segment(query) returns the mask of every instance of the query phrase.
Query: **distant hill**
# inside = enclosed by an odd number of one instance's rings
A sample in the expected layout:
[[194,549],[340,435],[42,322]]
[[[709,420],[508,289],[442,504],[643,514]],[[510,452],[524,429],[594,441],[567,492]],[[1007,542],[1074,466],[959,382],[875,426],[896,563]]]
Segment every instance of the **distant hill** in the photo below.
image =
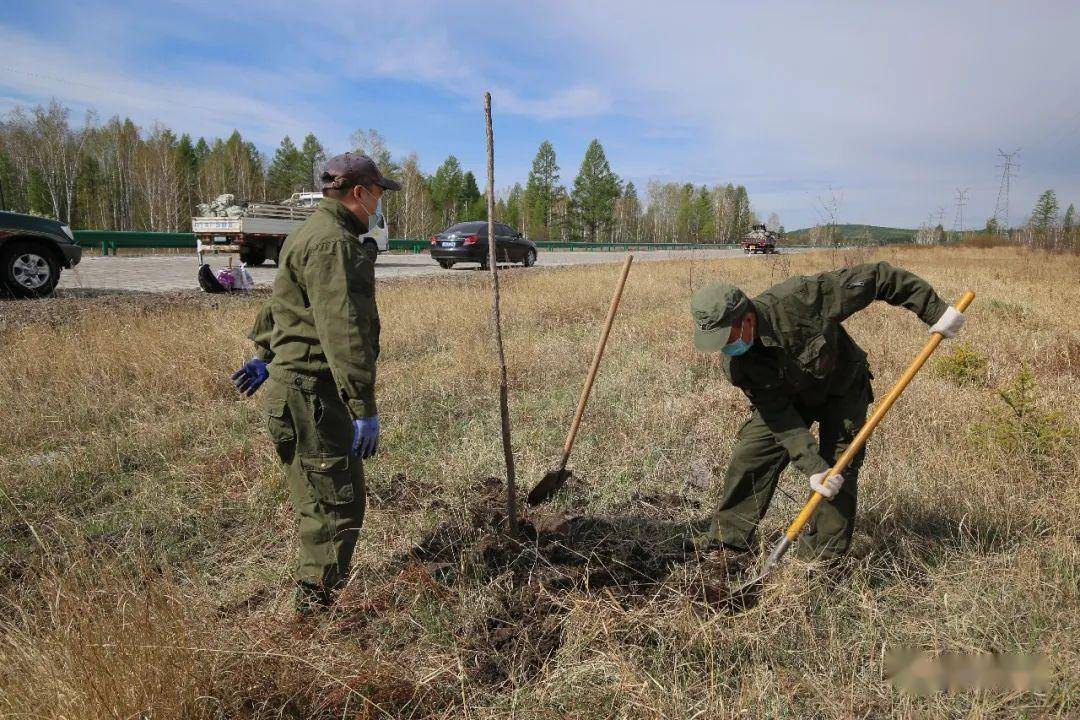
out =
[[[898,228],[857,224],[841,224],[835,226],[835,230],[845,241],[854,242],[868,241],[872,243],[901,243],[912,242],[916,233],[915,229]],[[786,237],[789,242],[797,243],[806,241],[811,231],[811,227],[786,232]]]

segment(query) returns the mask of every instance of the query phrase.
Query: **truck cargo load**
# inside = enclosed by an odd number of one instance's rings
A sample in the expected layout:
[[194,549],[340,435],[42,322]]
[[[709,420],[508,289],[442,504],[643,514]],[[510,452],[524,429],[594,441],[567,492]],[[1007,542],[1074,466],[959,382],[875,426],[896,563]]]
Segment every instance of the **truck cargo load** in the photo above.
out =
[[[250,266],[257,266],[268,260],[277,263],[281,248],[288,234],[313,214],[323,196],[315,193],[294,193],[290,199],[279,203],[260,202],[234,203],[235,197],[230,194],[222,194],[209,203],[199,204],[198,209],[201,214],[192,218],[192,231],[196,238],[196,251],[201,264],[204,252],[234,252],[239,254],[240,260]],[[360,238],[362,245],[375,261],[377,254],[388,250],[388,235],[385,223],[380,211],[379,222]]]

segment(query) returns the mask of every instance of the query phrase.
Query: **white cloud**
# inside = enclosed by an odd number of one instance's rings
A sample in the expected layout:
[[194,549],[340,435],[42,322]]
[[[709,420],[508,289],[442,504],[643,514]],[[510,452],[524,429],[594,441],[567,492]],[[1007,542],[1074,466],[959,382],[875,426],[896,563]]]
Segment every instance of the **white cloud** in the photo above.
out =
[[589,117],[606,114],[611,108],[611,100],[606,93],[594,87],[586,85],[574,85],[542,99],[523,99],[516,93],[507,89],[497,89],[494,94],[500,108],[511,113],[530,116],[546,120],[565,118]]
[[848,211],[882,213],[877,219],[916,223],[929,207],[948,203],[955,185],[984,187],[967,210],[981,221],[992,210],[997,188],[994,165],[997,147],[1024,147],[1025,172],[1039,174],[1042,184],[1080,194],[1077,175],[1053,169],[1046,155],[1067,152],[1080,162],[1080,142],[1069,143],[1080,130],[1080,54],[1075,51],[1080,19],[1073,3],[878,3],[764,2],[751,4],[627,3],[596,1],[561,5],[563,30],[594,53],[589,59],[591,78],[618,88],[613,107],[642,117],[687,122],[699,130],[682,172],[747,180],[753,198],[770,195],[808,218],[807,190],[775,191],[755,176],[766,172],[801,186],[849,186]]
[[54,97],[77,109],[95,109],[102,118],[117,114],[130,117],[141,125],[148,126],[160,120],[197,134],[224,135],[238,128],[246,136],[262,144],[275,145],[285,133],[300,134],[308,126],[296,105],[276,103],[249,93],[251,79],[259,80],[254,85],[269,94],[290,80],[277,75],[269,85],[270,77],[244,68],[214,64],[190,69],[185,80],[139,78],[137,72],[118,67],[99,56],[90,56],[71,50],[63,44],[41,41],[0,25],[0,41],[10,59],[0,62],[1,85],[6,89],[9,104],[46,102]]
[[[643,185],[649,179],[744,182],[761,211],[780,210],[788,226],[815,221],[815,199],[830,186],[844,191],[846,219],[914,225],[940,204],[949,207],[955,186],[973,186],[968,216],[981,219],[991,212],[997,189],[996,149],[1022,147],[1021,175],[1014,183],[1014,220],[1045,187],[1056,187],[1065,203],[1080,194],[1080,54],[1073,49],[1080,32],[1080,16],[1069,2],[853,3],[849,2],[667,3],[601,0],[520,4],[463,0],[450,4],[402,1],[363,7],[341,0],[299,13],[292,2],[271,0],[258,4],[187,3],[181,11],[156,8],[138,12],[103,5],[47,41],[0,26],[5,59],[0,61],[0,105],[57,98],[70,105],[96,107],[102,116],[126,113],[145,126],[158,119],[194,133],[221,135],[236,127],[265,146],[310,130],[339,147],[356,125],[380,127],[417,106],[440,117],[429,125],[460,133],[463,113],[473,114],[482,91],[492,90],[497,110],[530,133],[540,126],[549,138],[599,136],[617,171]],[[431,152],[460,151],[441,139],[419,136],[390,138],[405,152],[421,145]],[[183,48],[169,65],[142,62],[162,47]],[[247,61],[221,61],[243,53],[256,56]],[[371,87],[382,93],[365,106]]]
[[[474,100],[486,91],[491,91],[501,111],[541,120],[553,120],[599,116],[609,112],[612,104],[608,93],[596,85],[577,79],[564,83],[553,78],[543,67],[533,74],[519,65],[513,55],[500,57],[498,52],[508,53],[505,43],[485,42],[488,35],[479,28],[462,28],[456,7],[419,7],[414,3],[404,7],[381,7],[376,11],[377,39],[369,50],[358,50],[351,66],[357,78],[379,77],[434,86],[462,99]],[[340,46],[363,33],[366,21],[330,16],[332,20],[320,22],[320,32],[338,37],[336,41],[322,44],[318,51],[329,60]],[[553,89],[525,93],[516,85],[533,86],[538,75]],[[515,9],[495,8],[491,26],[508,27],[502,20]],[[512,76],[517,82],[512,85],[505,76]]]

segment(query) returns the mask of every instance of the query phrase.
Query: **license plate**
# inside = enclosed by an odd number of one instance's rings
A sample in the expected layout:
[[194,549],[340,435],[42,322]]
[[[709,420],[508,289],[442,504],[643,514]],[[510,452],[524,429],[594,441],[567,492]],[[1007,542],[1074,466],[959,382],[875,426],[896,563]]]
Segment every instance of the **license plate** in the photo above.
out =
[[446,248],[451,248],[456,247],[456,242],[450,241],[445,241],[441,242],[441,247]]
[[225,244],[228,242],[228,238],[224,236],[214,236],[212,241],[216,244]]

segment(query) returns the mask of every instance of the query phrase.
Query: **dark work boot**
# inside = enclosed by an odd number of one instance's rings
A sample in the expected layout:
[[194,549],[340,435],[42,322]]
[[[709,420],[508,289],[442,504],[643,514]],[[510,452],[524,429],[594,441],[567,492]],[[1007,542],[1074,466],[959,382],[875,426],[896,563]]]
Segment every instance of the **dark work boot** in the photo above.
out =
[[720,528],[714,520],[707,530],[684,540],[683,547],[684,552],[704,556],[716,551],[725,549],[733,553],[746,552],[747,548],[724,542]]

